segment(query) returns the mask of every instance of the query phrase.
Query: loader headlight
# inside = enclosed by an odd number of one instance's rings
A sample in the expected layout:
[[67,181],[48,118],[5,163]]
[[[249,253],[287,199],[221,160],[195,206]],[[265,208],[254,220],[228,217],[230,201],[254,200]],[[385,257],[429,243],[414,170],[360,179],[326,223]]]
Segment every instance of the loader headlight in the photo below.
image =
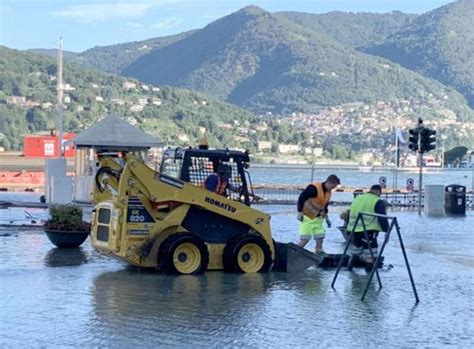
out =
[[109,238],[110,225],[111,217],[111,210],[108,208],[99,208],[98,212],[97,229],[97,240],[107,242]]

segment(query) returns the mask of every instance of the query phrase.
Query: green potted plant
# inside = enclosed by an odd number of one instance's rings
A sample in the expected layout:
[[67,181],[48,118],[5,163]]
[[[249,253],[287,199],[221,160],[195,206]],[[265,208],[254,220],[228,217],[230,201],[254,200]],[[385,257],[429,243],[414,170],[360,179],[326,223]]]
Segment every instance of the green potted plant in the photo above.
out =
[[90,223],[84,222],[83,219],[82,209],[73,205],[56,205],[50,207],[49,211],[50,217],[45,223],[43,227],[46,234],[51,242],[58,247],[79,247],[86,239],[90,232]]

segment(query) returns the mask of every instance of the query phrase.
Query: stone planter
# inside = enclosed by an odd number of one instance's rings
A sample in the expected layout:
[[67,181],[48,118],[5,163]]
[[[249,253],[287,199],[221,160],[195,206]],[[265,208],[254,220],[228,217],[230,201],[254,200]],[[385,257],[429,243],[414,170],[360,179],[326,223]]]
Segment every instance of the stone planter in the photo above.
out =
[[65,248],[75,248],[80,246],[87,238],[91,231],[68,231],[60,230],[44,229],[47,236],[51,243],[58,247]]

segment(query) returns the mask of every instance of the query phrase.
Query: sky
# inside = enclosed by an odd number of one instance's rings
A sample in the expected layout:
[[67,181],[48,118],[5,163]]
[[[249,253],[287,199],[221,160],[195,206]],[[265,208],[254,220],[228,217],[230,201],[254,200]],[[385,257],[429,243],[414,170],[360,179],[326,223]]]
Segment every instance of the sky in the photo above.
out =
[[52,49],[57,47],[59,37],[63,37],[64,49],[69,51],[80,52],[93,47],[143,40],[150,38],[170,35],[193,29],[201,28],[215,20],[249,5],[256,5],[269,12],[286,11],[296,11],[314,13],[324,13],[332,11],[357,12],[375,12],[382,13],[394,11],[421,14],[451,2],[446,0],[239,0],[77,0],[0,0],[0,44],[15,49],[45,48]]

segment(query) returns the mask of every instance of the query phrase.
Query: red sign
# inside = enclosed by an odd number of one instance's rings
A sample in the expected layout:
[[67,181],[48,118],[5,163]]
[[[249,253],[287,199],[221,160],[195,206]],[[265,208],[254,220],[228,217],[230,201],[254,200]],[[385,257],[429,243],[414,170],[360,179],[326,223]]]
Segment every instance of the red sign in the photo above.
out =
[[[24,157],[47,158],[54,158],[58,157],[59,149],[58,140],[58,136],[44,135],[28,135],[24,137],[23,149],[24,149]],[[65,133],[63,136],[63,149],[65,158],[70,158],[74,157],[75,150],[73,145],[70,141],[77,135],[74,133]]]

